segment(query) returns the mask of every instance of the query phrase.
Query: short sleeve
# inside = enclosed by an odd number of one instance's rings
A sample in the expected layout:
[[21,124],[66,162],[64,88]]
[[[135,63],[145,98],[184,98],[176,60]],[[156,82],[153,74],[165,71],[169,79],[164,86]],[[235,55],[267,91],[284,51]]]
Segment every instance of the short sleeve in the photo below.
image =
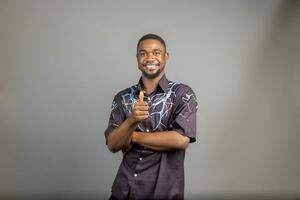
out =
[[198,109],[198,105],[196,96],[195,94],[190,87],[184,85],[181,87],[179,87],[176,96],[176,107],[174,113],[173,119],[171,125],[171,129],[180,133],[181,134],[186,136],[190,138],[190,143],[195,142],[196,140],[196,114]]
[[116,95],[113,100],[112,102],[111,109],[110,117],[109,119],[108,126],[104,132],[106,140],[106,145],[107,143],[107,139],[109,134],[116,128],[120,126],[125,119],[125,116],[123,112],[122,111],[121,102],[118,97],[118,95]]

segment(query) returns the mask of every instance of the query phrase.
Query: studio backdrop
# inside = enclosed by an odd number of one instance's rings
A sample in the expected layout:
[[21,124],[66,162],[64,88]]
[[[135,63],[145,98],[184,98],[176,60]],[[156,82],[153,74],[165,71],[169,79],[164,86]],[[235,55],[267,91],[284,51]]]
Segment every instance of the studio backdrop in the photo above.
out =
[[197,116],[197,141],[187,148],[185,163],[185,199],[205,197],[274,197],[295,198],[300,195],[299,163],[300,75],[300,6],[299,1],[235,1],[142,1],[138,0],[68,1],[0,0],[0,197],[109,197],[111,186],[122,158],[122,153],[112,154],[105,145],[104,131],[107,127],[112,99],[117,92],[136,83],[140,76],[136,61],[136,45],[139,38],[146,33],[156,33],[165,39],[170,56],[166,69],[167,79],[191,85],[197,96],[199,105]]

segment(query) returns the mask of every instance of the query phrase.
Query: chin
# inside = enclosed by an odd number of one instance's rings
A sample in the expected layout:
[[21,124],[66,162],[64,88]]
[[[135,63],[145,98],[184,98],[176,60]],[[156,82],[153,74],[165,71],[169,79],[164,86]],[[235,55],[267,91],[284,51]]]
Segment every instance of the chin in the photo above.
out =
[[152,73],[148,73],[144,71],[143,70],[143,74],[146,78],[150,79],[154,79],[158,77],[161,73],[161,71],[159,70],[157,71]]

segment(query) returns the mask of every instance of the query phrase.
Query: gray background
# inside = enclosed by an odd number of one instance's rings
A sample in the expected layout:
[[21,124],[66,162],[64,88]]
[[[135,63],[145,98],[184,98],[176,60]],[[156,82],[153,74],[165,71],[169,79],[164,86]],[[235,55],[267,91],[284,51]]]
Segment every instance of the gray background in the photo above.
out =
[[186,198],[201,197],[274,197],[295,198],[300,196],[299,124],[300,114],[300,54],[300,5],[298,1],[109,1],[6,1],[0,0],[0,174],[0,197],[39,197],[44,196],[67,197],[107,197],[122,157],[121,153],[111,154],[105,146],[104,131],[107,125],[112,98],[118,91],[136,83],[140,75],[135,58],[136,41],[144,34],[150,32],[156,33],[165,38],[171,58],[165,67],[168,79],[189,84],[196,93],[199,101],[197,143],[190,145],[187,151],[185,166],[186,178]]

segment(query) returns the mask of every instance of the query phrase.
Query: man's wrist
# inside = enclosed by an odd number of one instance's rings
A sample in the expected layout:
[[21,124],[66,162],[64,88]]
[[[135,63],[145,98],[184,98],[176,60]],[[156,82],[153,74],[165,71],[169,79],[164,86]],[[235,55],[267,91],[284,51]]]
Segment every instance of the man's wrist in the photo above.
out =
[[127,121],[130,127],[134,127],[139,123],[137,122],[136,122],[132,116],[131,116],[127,118]]

